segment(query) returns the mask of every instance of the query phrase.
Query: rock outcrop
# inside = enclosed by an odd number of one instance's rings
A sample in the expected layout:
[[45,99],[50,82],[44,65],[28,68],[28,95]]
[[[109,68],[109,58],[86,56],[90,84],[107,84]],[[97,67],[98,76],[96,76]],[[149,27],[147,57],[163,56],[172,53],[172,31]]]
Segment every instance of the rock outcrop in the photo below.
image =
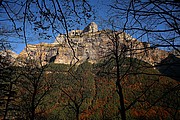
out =
[[42,62],[43,65],[48,63],[50,62],[68,64],[73,64],[77,62],[79,64],[86,60],[87,60],[92,63],[95,63],[107,56],[113,53],[114,47],[114,42],[117,40],[119,44],[119,52],[124,54],[123,55],[127,57],[131,57],[139,59],[149,63],[153,65],[161,62],[161,60],[167,57],[168,53],[165,51],[155,48],[150,47],[150,44],[149,44],[145,42],[141,42],[127,34],[121,31],[117,31],[105,30],[98,31],[98,26],[93,22],[88,25],[88,26],[83,29],[85,30],[73,30],[67,34],[64,34],[58,35],[54,43],[49,44],[45,43],[38,44],[34,45],[28,45],[20,54],[18,58],[31,59],[41,62]]
[[[0,59],[0,65],[4,59],[4,61],[6,61],[8,63],[9,62],[9,65],[14,65],[15,62],[17,57],[18,57],[18,54],[16,54],[16,53],[10,50],[3,50],[3,51],[0,51],[0,57],[3,58],[3,60],[2,59]],[[1,65],[0,66],[1,66]]]
[[96,23],[94,22],[90,23],[87,27],[85,27],[83,31],[84,33],[87,32],[92,32],[90,33],[97,32],[98,31],[98,27]]

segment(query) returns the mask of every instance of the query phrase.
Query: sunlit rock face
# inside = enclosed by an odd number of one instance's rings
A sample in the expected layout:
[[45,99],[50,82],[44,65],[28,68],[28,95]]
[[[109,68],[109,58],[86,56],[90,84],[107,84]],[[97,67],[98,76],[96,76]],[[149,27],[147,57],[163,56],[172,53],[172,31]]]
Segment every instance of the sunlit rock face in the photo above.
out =
[[19,55],[14,52],[10,50],[2,50],[4,51],[0,51],[0,67],[2,62],[3,64],[5,62],[10,64],[8,65],[14,65],[15,62],[17,57],[19,57],[17,56]]
[[84,33],[87,32],[92,32],[90,33],[97,32],[98,31],[98,27],[96,23],[94,22],[90,23],[87,27],[85,27],[83,31]]
[[21,62],[23,65],[23,61],[25,63],[27,62],[28,64],[28,60],[30,62],[34,62],[35,66],[36,65],[35,63],[39,64],[44,65],[50,62],[50,58],[56,55],[59,48],[60,47],[56,45],[58,44],[39,43],[41,44],[29,45],[31,44],[27,45],[27,46],[19,55],[17,58],[17,60]]
[[96,23],[92,22],[88,26],[83,29],[85,30],[73,30],[68,33],[68,35],[66,34],[62,34],[57,36],[54,43],[49,44],[45,43],[42,43],[34,45],[29,45],[22,51],[18,57],[18,58],[31,59],[36,61],[44,65],[51,62],[55,63],[72,64],[76,63],[79,64],[87,60],[92,63],[95,63],[105,58],[110,55],[113,55],[114,49],[115,51],[114,43],[116,40],[118,41],[119,51],[124,57],[131,57],[139,59],[154,65],[158,63],[163,59],[167,57],[168,53],[162,50],[160,50],[156,48],[151,48],[149,44],[145,42],[141,42],[127,34],[123,32],[119,31],[103,30],[99,31]]
[[5,51],[0,51],[0,55],[3,56],[14,58],[17,58],[18,56],[19,55],[14,52],[10,50],[3,50]]

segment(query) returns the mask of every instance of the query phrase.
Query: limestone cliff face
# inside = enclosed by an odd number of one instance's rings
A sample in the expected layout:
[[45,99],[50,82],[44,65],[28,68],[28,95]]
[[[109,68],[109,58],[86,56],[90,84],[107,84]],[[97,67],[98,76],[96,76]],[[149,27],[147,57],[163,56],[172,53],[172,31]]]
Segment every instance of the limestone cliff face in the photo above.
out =
[[42,65],[44,65],[48,63],[51,57],[52,57],[56,55],[59,48],[60,47],[56,45],[58,44],[51,44],[43,43],[39,43],[41,44],[31,45],[29,44],[19,55],[17,59],[20,61],[23,61],[21,62],[26,61],[33,60],[35,62],[40,63],[40,61]]
[[[4,65],[7,67],[9,64],[9,66],[14,65],[15,65],[16,59],[18,56],[19,55],[14,52],[10,50],[2,50],[4,51],[0,51],[0,67],[2,67],[3,69]],[[3,64],[4,63],[5,63],[7,64]]]
[[19,55],[14,52],[10,50],[3,50],[5,51],[0,51],[0,55],[2,56],[9,57],[13,59],[16,59],[18,56]]
[[57,37],[54,43],[50,44],[44,43],[33,45],[28,45],[27,48],[20,53],[19,58],[28,59],[32,59],[36,61],[40,62],[44,65],[50,62],[68,64],[73,64],[77,62],[77,64],[79,64],[86,60],[87,60],[92,63],[95,63],[102,59],[104,59],[105,56],[113,54],[114,48],[114,41],[118,41],[119,48],[119,52],[124,54],[123,55],[127,57],[131,57],[139,59],[149,63],[153,65],[157,63],[161,62],[161,60],[167,57],[168,53],[162,50],[160,50],[156,48],[151,48],[149,43],[141,42],[127,34],[123,32],[119,31],[114,32],[110,30],[104,30],[98,31],[98,27],[94,22],[90,24],[83,30],[73,30],[67,34],[59,35]]

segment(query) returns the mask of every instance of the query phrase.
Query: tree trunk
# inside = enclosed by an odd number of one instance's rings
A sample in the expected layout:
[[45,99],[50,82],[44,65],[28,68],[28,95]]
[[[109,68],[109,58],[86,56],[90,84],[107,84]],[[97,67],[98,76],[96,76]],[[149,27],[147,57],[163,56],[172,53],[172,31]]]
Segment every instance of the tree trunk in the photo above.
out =
[[12,86],[13,84],[14,83],[10,82],[10,86],[8,92],[9,90],[9,93],[6,104],[5,109],[4,118],[3,119],[5,120],[7,116],[8,112],[8,109],[11,97],[12,90]]
[[122,120],[126,120],[126,114],[125,110],[124,97],[121,84],[120,82],[121,82],[120,78],[120,74],[119,61],[119,46],[118,48],[119,45],[117,40],[115,45],[116,49],[115,47],[115,52],[116,66],[117,68],[116,75],[117,73],[116,78],[117,76],[116,81],[117,91],[119,96],[120,104],[120,108],[119,108],[121,116],[121,118]]
[[[116,85],[118,89],[118,93],[120,100],[120,109],[119,107],[120,111],[121,117],[122,120],[126,120],[125,106],[124,103],[124,98],[121,85],[120,84],[119,80],[117,80]],[[117,79],[118,79],[118,78],[117,77]]]
[[35,85],[33,94],[31,104],[31,113],[30,120],[34,120],[35,118],[35,108],[36,110],[35,105],[35,99],[37,91],[37,86]]
[[79,108],[77,108],[76,113],[76,120],[79,120]]

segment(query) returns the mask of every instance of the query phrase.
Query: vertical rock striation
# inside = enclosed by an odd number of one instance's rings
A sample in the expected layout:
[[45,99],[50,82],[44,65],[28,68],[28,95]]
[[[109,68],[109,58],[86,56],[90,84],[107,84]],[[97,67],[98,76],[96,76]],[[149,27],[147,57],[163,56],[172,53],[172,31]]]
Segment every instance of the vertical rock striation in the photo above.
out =
[[115,39],[118,40],[119,44],[120,52],[124,52],[122,53],[127,57],[131,57],[139,59],[149,63],[152,65],[154,65],[161,62],[161,60],[167,57],[169,53],[165,51],[155,48],[150,47],[150,44],[145,42],[141,42],[127,34],[121,31],[117,31],[105,30],[98,31],[98,27],[96,23],[92,22],[88,26],[83,29],[85,30],[73,30],[67,34],[62,34],[57,36],[54,43],[49,44],[45,43],[38,44],[34,45],[28,45],[27,48],[20,53],[19,58],[32,59],[33,59],[44,64],[43,65],[48,63],[50,62],[68,64],[73,64],[77,62],[79,64],[87,60],[92,63],[95,63],[102,59],[109,54],[111,54],[114,48],[113,47],[113,42]]

